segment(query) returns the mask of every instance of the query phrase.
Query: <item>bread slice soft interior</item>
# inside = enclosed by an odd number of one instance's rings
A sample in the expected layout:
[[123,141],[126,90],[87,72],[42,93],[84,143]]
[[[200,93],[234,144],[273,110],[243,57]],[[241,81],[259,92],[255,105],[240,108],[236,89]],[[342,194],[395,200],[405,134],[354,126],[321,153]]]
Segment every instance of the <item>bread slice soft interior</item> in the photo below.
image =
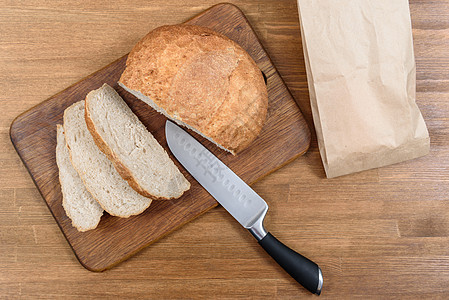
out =
[[64,115],[64,128],[67,145],[69,149],[71,161],[73,166],[83,181],[86,188],[98,202],[105,211],[114,216],[124,217],[139,214],[149,207],[152,200],[139,194],[133,189],[129,185],[119,174],[111,162],[106,156],[96,145],[86,125],[84,114],[84,99],[74,104],[65,110]]
[[118,172],[129,184],[135,190],[142,195],[157,200],[164,200],[178,198],[190,188],[190,184],[176,166],[164,149],[136,116],[117,92],[111,86],[104,84],[101,88],[91,91],[87,96],[85,102],[85,115],[87,126],[100,150],[112,161]]
[[101,207],[88,191],[85,187],[80,177],[71,164],[69,151],[66,145],[66,142],[62,125],[57,124],[57,131],[56,161],[59,169],[59,179],[63,196],[62,205],[67,215],[71,220],[73,226],[82,232],[96,228],[104,211]]

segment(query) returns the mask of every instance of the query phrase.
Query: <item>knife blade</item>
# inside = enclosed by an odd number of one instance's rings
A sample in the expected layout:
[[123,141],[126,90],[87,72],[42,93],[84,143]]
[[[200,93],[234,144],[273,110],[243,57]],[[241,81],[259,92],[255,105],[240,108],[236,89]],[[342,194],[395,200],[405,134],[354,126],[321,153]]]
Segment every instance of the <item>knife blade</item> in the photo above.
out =
[[265,251],[299,283],[311,292],[320,295],[323,284],[323,278],[321,270],[317,264],[284,245],[266,230],[263,225],[263,221],[268,209],[267,203],[250,187],[229,168],[205,147],[189,134],[171,121],[167,120],[165,130],[167,143],[174,156],[195,179],[245,228],[256,238]]

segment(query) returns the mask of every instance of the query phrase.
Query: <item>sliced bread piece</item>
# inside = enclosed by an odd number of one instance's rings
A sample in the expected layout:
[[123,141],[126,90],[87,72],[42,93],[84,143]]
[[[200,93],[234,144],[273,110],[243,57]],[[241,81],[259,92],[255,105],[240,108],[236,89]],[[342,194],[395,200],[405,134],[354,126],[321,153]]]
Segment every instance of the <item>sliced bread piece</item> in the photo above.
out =
[[118,173],[111,162],[99,149],[96,145],[86,125],[84,114],[84,100],[74,104],[65,110],[64,115],[64,128],[67,145],[69,149],[72,164],[82,180],[86,188],[98,202],[106,212],[112,215],[122,217],[127,217],[141,213],[151,204],[151,199],[144,197],[131,188],[127,183]]
[[71,220],[73,226],[82,232],[96,228],[103,213],[103,209],[91,195],[87,190],[78,174],[73,167],[70,160],[69,151],[66,144],[63,127],[58,124],[57,129],[56,161],[59,169],[59,179],[63,196],[62,205],[67,215]]
[[104,84],[101,88],[91,91],[87,96],[85,102],[85,117],[87,126],[100,150],[112,161],[118,172],[128,183],[132,188],[142,195],[157,200],[166,200],[180,197],[184,192],[190,188],[190,184],[170,158],[165,150],[145,127],[120,96],[111,86]]

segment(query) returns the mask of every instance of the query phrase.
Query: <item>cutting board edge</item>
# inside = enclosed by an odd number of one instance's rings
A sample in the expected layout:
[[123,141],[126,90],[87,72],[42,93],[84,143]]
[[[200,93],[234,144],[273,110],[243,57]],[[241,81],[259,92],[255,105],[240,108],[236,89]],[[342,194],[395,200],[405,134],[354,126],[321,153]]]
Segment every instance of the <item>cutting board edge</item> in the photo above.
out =
[[[76,86],[82,82],[90,78],[95,76],[96,74],[101,72],[105,69],[115,64],[119,61],[125,57],[130,53],[128,53],[124,55],[101,68],[90,74],[85,77],[84,77],[67,87],[48,98],[27,109],[14,118],[12,122],[11,121],[10,129],[9,131],[11,140],[13,144],[15,143],[13,135],[13,128],[17,122],[18,121],[22,118],[26,117],[25,115],[29,114],[33,109],[34,111],[36,107],[43,105],[47,102],[52,100],[54,98],[58,97],[59,95]],[[17,154],[18,153],[17,149],[14,144]]]

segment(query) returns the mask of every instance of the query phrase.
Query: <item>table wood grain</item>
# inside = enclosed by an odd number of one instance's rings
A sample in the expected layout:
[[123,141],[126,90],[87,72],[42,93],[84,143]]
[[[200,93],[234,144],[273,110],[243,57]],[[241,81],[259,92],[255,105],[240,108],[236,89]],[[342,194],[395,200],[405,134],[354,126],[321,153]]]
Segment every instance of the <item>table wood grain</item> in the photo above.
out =
[[[8,298],[59,298],[63,299],[116,298],[231,298],[268,298],[287,299],[312,297],[270,259],[247,232],[219,206],[161,240],[115,268],[102,273],[89,272],[79,264],[14,149],[9,139],[9,126],[16,116],[127,53],[137,41],[151,29],[164,24],[180,23],[216,3],[208,0],[160,1],[131,0],[127,1],[12,1],[0,0],[0,8],[0,137],[0,296]],[[431,151],[429,155],[415,160],[333,179],[325,179],[314,132],[310,150],[303,156],[257,183],[253,188],[271,205],[265,226],[282,241],[314,260],[322,267],[325,281],[321,298],[448,298],[449,292],[449,0],[410,0],[417,68],[417,102],[427,123],[431,139]],[[312,122],[296,4],[294,0],[255,0],[251,1],[231,1],[243,10],[306,117],[308,124]]]

